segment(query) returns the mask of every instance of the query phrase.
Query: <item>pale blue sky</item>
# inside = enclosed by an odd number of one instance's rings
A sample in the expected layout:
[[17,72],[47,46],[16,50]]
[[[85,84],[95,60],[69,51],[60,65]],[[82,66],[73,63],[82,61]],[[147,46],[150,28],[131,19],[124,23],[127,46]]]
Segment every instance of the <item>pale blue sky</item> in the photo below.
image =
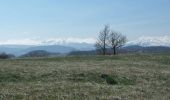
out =
[[127,37],[131,40],[135,39],[141,36],[151,36],[170,35],[170,0],[0,0],[0,40],[11,39],[36,38],[44,39],[49,38],[75,37],[88,38],[95,38],[98,32],[102,29],[105,24],[110,24],[114,30],[124,33]]

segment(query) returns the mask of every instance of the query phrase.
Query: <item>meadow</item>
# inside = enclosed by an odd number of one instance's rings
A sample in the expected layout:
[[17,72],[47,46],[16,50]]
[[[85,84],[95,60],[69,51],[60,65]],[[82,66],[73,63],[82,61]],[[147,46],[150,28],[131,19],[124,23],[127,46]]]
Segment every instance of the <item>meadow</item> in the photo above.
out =
[[136,54],[130,55],[103,56],[67,56],[63,57],[41,58],[20,58],[16,59],[0,60],[0,100],[170,100],[170,55],[162,54]]

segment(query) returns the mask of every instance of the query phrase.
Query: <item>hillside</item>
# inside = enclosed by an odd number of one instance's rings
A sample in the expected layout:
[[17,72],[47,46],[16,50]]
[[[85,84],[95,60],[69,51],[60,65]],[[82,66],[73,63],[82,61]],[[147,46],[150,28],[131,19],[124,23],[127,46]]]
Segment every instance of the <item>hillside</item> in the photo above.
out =
[[20,56],[21,57],[48,57],[59,56],[61,54],[59,53],[55,53],[49,52],[42,50],[34,50],[36,51],[32,51]]
[[170,63],[170,55],[120,55],[118,56],[72,56],[49,58],[34,58],[20,59],[4,60],[0,60],[0,99],[3,100],[57,100],[119,100],[137,100],[140,98],[140,100],[170,100]]
[[[93,55],[95,54],[94,50],[95,50],[94,42],[95,44],[95,39],[89,39],[73,38],[70,38],[66,39],[56,39],[38,40],[29,40],[32,44],[27,43],[23,44],[23,42],[19,42],[20,41],[25,41],[23,40],[15,40],[15,41],[7,42],[8,43],[9,44],[5,44],[5,42],[1,43],[2,41],[0,43],[0,52],[4,52],[6,53],[13,54],[16,56],[20,56],[28,53],[32,51],[39,50],[43,50],[48,52],[59,53],[64,55],[69,54],[69,56],[71,52],[71,55],[87,55],[91,54]],[[135,40],[128,41],[124,46],[123,48],[118,51],[121,53],[170,53],[170,37],[168,36],[153,36],[151,37],[140,37]]]
[[145,47],[137,45],[130,45],[132,46],[127,46],[120,49],[121,54],[122,53],[126,52],[127,53],[162,53],[167,54],[165,53],[170,53],[170,47],[160,46],[151,46]]
[[0,45],[0,52],[3,52],[13,54],[17,56],[20,56],[28,53],[32,51],[39,50],[43,50],[49,52],[57,53],[66,54],[70,52],[78,50],[82,51],[87,50],[87,51],[90,50],[94,50],[94,44],[82,43],[70,43],[68,44],[62,44],[58,45],[60,44],[54,45],[56,44],[51,45],[47,44],[48,45]]

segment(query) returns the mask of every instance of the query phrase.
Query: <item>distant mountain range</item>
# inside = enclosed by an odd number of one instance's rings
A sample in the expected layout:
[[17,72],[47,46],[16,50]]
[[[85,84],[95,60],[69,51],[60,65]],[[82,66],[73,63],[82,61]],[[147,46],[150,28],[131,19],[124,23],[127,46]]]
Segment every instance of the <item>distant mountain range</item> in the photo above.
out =
[[170,53],[170,47],[160,46],[150,46],[144,47],[137,45],[130,45],[132,46],[127,46],[120,49],[120,52],[123,53]]
[[38,50],[42,50],[53,53],[57,53],[66,54],[72,51],[84,51],[93,50],[95,49],[93,44],[83,43],[69,43],[71,44],[55,45],[0,45],[0,52],[3,52],[16,55],[17,56],[19,56],[25,54],[29,52]]
[[[18,45],[10,43],[12,44],[8,45],[10,44],[1,44],[0,47],[0,52],[5,52],[9,54],[13,54],[17,56],[20,56],[28,53],[32,51],[41,50],[48,51],[46,52],[54,53],[59,54],[57,53],[64,54],[68,54],[71,52],[74,54],[80,53],[82,54],[85,52],[79,52],[82,51],[91,51],[91,53],[87,52],[85,53],[88,54],[92,54],[95,48],[93,39],[75,39],[75,42],[74,39],[68,39],[64,41],[60,40],[58,40],[52,39],[54,40],[42,41],[38,43],[37,43],[34,41],[35,44],[25,44],[27,45],[22,44],[18,44]],[[142,37],[134,41],[131,41],[126,44],[120,51],[121,52],[126,53],[124,52],[133,53],[170,53],[170,37],[168,36],[164,36],[162,37]],[[78,52],[72,52],[73,51],[80,51]],[[33,41],[30,42],[33,43]]]
[[133,41],[131,41],[126,44],[126,46],[136,45],[144,47],[153,46],[159,46],[170,47],[170,36],[163,36],[157,37],[159,36],[155,36],[151,37],[140,37],[140,38]]
[[159,36],[161,37],[155,36],[151,36],[153,37],[140,37],[140,38],[133,41],[128,42],[122,49],[123,50],[130,53],[170,53],[170,36]]

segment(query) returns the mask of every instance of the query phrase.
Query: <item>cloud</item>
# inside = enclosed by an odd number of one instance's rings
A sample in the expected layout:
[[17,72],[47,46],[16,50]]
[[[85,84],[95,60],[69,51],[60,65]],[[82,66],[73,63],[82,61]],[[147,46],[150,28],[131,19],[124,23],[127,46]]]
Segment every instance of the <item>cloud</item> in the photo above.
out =
[[37,45],[41,44],[41,41],[30,39],[20,39],[14,40],[16,39],[12,39],[10,40],[0,41],[0,45]]
[[[79,38],[69,37],[67,38],[56,38],[40,39],[13,39],[2,41],[0,41],[0,45],[69,45],[71,43],[83,43],[94,44],[96,40],[97,39],[91,38]],[[125,45],[129,46],[127,45],[132,45],[149,46],[170,46],[170,36],[166,35],[168,36],[143,36],[133,41],[130,41]]]
[[41,40],[43,39],[13,39],[2,41],[0,41],[0,45],[58,45],[62,44],[77,43],[87,43],[91,44],[95,43],[95,39],[93,38],[77,38],[71,37],[69,38],[52,38]]

